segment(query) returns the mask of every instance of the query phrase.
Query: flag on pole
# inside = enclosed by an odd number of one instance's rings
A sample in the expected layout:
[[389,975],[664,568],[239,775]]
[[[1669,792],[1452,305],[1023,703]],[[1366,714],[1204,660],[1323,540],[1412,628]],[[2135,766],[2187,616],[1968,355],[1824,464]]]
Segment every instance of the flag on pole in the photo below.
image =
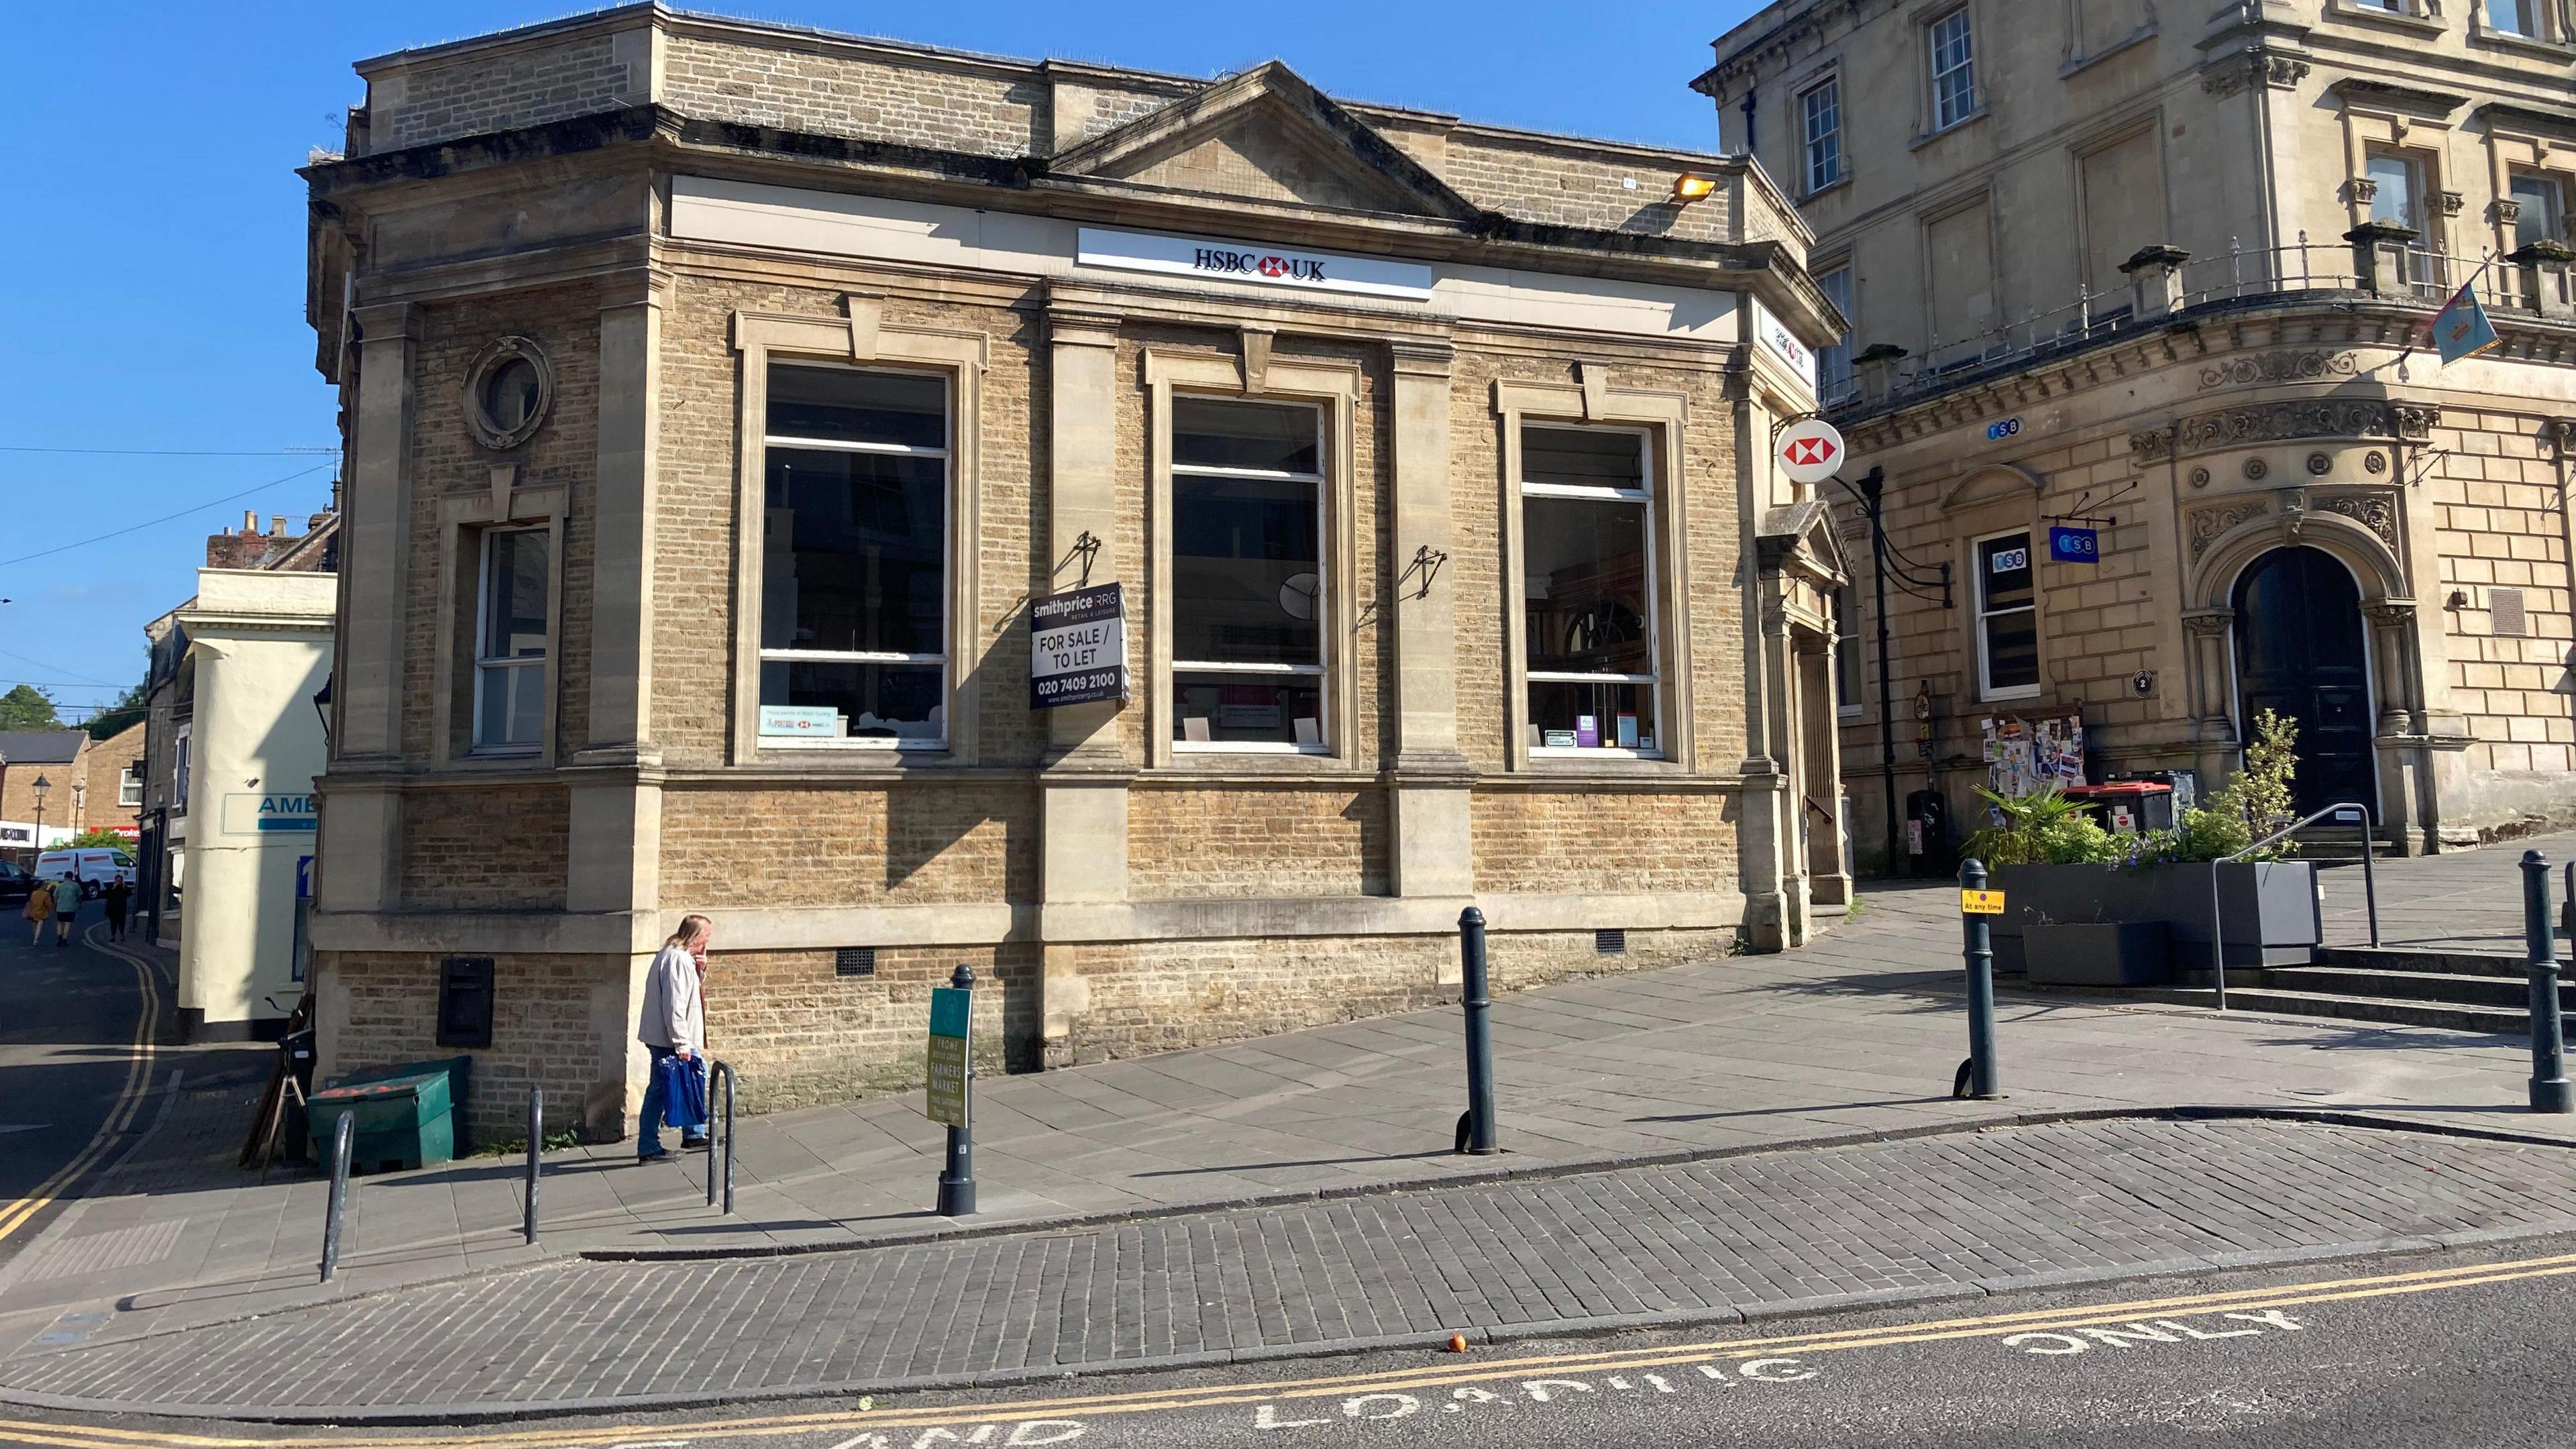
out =
[[2499,339],[2475,293],[2473,280],[2461,288],[2439,312],[2433,322],[2434,338],[2441,361],[2446,365],[2481,353],[2498,345]]

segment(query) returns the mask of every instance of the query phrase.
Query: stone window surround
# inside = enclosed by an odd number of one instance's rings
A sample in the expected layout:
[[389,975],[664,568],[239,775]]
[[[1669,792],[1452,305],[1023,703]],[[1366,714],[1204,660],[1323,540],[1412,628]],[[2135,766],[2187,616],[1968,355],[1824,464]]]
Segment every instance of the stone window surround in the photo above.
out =
[[2537,30],[2528,34],[2497,29],[2489,22],[2487,0],[2466,0],[2469,11],[2469,36],[2472,44],[2510,50],[2561,62],[2569,57],[2565,18],[2560,11],[2560,0],[2522,0]]
[[2347,101],[2341,109],[2345,148],[2347,181],[2343,189],[2351,226],[2358,227],[2371,219],[2374,187],[2368,180],[2368,161],[2374,155],[2400,156],[2415,163],[2423,180],[2417,247],[2448,253],[2454,252],[2452,229],[2455,179],[2446,167],[2454,127],[2447,123],[2375,108],[2359,107]]
[[[519,487],[520,464],[493,463],[491,487],[441,495],[437,504],[438,601],[431,698],[434,712],[432,758],[442,768],[500,771],[547,771],[556,765],[561,681],[565,525],[569,515],[568,490],[563,486]],[[474,747],[471,711],[461,728],[454,717],[459,690],[471,696],[477,671],[470,657],[464,661],[466,678],[457,678],[461,650],[474,648],[482,583],[483,535],[503,528],[542,531],[548,539],[547,623],[549,647],[540,671],[546,704],[539,744],[534,748],[517,746]]]
[[[1983,75],[1985,59],[1981,38],[1988,33],[1988,27],[1977,17],[1981,7],[1976,0],[1933,0],[1916,8],[1910,16],[1918,64],[1914,66],[1918,99],[1912,147],[1917,148],[1939,137],[1966,128],[1988,115],[1987,88]],[[1937,24],[1963,14],[1968,15],[1970,92],[1967,111],[1944,124],[1939,118],[1937,88],[1934,77],[1932,30]]]
[[[980,386],[991,352],[986,333],[885,324],[880,297],[854,293],[844,296],[845,317],[794,316],[737,311],[732,320],[733,347],[738,359],[735,597],[731,682],[733,724],[728,762],[851,772],[896,772],[925,765],[973,765],[978,757],[974,690],[961,686],[983,654],[980,635]],[[950,383],[951,428],[945,695],[948,726],[945,748],[908,750],[852,746],[762,750],[759,741],[759,644],[768,369],[772,359],[885,364],[942,374]]]
[[[1792,90],[1791,128],[1796,148],[1794,157],[1799,199],[1805,201],[1851,183],[1852,177],[1848,99],[1840,93],[1840,66],[1837,61],[1816,69],[1803,78]],[[1820,182],[1814,178],[1815,137],[1810,135],[1807,109],[1811,98],[1830,88],[1834,91],[1833,107],[1835,119],[1831,135],[1834,146],[1834,175]]]
[[[1687,397],[1677,392],[1616,389],[1602,363],[1577,363],[1581,385],[1496,381],[1494,406],[1501,428],[1501,535],[1506,769],[1513,773],[1627,775],[1633,772],[1690,774],[1696,761],[1687,641],[1692,635],[1687,551],[1688,521],[1679,455],[1687,424]],[[1525,611],[1519,606],[1526,590],[1521,488],[1521,432],[1525,423],[1586,425],[1623,424],[1644,429],[1650,441],[1654,525],[1649,547],[1654,566],[1659,730],[1662,746],[1659,756],[1559,757],[1534,752],[1527,740],[1529,718]]]
[[2561,191],[2562,231],[2576,232],[2576,144],[2498,125],[2491,115],[2484,139],[2493,201],[2487,211],[2494,231],[2496,253],[2500,256],[2515,250],[2516,218],[2511,182],[2518,177],[2527,176],[2556,181]]
[[[1360,771],[1357,673],[1354,664],[1356,557],[1360,539],[1354,470],[1360,376],[1357,363],[1314,360],[1270,361],[1267,334],[1255,332],[1242,357],[1165,347],[1146,347],[1148,479],[1147,637],[1144,678],[1147,759],[1150,769],[1352,772]],[[1323,635],[1326,749],[1319,753],[1203,745],[1184,750],[1175,738],[1172,620],[1166,603],[1172,596],[1172,411],[1175,392],[1248,401],[1273,401],[1314,406],[1324,412]]]

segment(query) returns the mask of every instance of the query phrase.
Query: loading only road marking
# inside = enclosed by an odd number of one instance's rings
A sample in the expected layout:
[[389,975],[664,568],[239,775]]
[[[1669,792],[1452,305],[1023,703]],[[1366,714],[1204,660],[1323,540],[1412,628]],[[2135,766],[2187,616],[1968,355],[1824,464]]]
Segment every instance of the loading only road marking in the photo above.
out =
[[1736,1383],[1795,1384],[1817,1379],[1820,1371],[1789,1357],[1762,1357],[1738,1363],[1731,1377],[1724,1365],[1707,1362],[1686,1365],[1692,1372],[1667,1375],[1659,1373],[1606,1374],[1598,1385],[1579,1378],[1533,1378],[1495,1388],[1471,1384],[1451,1389],[1446,1397],[1380,1390],[1345,1398],[1339,1406],[1339,1417],[1290,1418],[1274,1402],[1255,1405],[1251,1428],[1268,1431],[1327,1427],[1349,1422],[1382,1422],[1410,1418],[1420,1413],[1461,1414],[1485,1409],[1584,1402],[1588,1396],[1611,1394],[1686,1396],[1691,1391]]
[[[1293,1380],[1010,1401],[753,1417],[655,1426],[644,1443],[697,1445],[800,1438],[821,1449],[902,1449],[968,1442],[1000,1446],[1027,1424],[1063,1431],[1109,1417],[1224,1408],[1254,1413],[1267,1402],[1278,1416],[1312,1417],[1327,1403],[1377,1394],[1410,1394],[1428,1400],[1470,1386],[1502,1396],[1522,1383],[1580,1374],[1592,1379],[1667,1371],[1677,1380],[1702,1364],[1734,1366],[1739,1379],[1758,1364],[1766,1375],[1814,1370],[1801,1360],[1856,1349],[2121,1326],[2166,1317],[2217,1317],[2576,1275],[2576,1252],[2522,1260],[2099,1305],[2086,1305],[1813,1334],[1493,1360],[1453,1360],[1434,1366]],[[270,1431],[257,1437],[214,1436],[0,1419],[0,1444],[42,1445],[50,1449],[270,1449],[284,1443],[323,1449],[611,1449],[639,1442],[636,1425],[619,1425],[399,1437]],[[1021,1444],[1076,1441],[1071,1433],[1059,1440],[1022,1439]],[[980,1441],[969,1437],[986,1424],[996,1427]]]
[[2070,1356],[2084,1354],[2102,1346],[2124,1348],[2160,1344],[2177,1344],[2299,1332],[2306,1327],[2277,1309],[2258,1312],[2232,1312],[2219,1315],[2220,1321],[2233,1320],[2256,1326],[2202,1328],[2168,1317],[2149,1322],[2133,1320],[2116,1327],[2086,1326],[2073,1332],[2029,1331],[2003,1336],[2001,1346],[2040,1356]]

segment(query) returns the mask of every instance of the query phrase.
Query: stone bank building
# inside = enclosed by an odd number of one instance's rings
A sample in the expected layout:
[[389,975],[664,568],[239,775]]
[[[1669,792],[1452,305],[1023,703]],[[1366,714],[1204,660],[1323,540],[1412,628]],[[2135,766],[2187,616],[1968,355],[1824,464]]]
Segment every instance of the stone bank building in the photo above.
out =
[[[1842,622],[1846,757],[1860,858],[1884,857],[1889,797],[1944,796],[1961,828],[1982,811],[1969,789],[2017,773],[2040,741],[2080,743],[2069,778],[2184,771],[2206,789],[2236,770],[2252,717],[2269,707],[2300,721],[2301,805],[2368,804],[2387,843],[2413,853],[2576,821],[2576,721],[2569,498],[2576,471],[2576,13],[2562,0],[2262,0],[2224,6],[2157,0],[1776,0],[1721,39],[1697,87],[1715,103],[1728,149],[1757,157],[1789,183],[1814,233],[1811,270],[1853,325],[1821,362],[1824,399],[1851,442],[1853,479],[1881,470],[1889,551],[1882,569],[1849,494],[1834,495],[1857,575]],[[2498,345],[2445,366],[2430,336],[2437,308],[2474,283]],[[1882,752],[1881,699],[1894,717],[1892,768]],[[1874,595],[1883,577],[1886,692]]]
[[[633,1029],[640,970],[682,912],[714,917],[710,1036],[758,1105],[794,1105],[917,1079],[928,988],[964,961],[978,973],[980,1050],[1017,1070],[1151,1051],[1427,1003],[1455,990],[1460,909],[1486,910],[1504,983],[1795,943],[1847,898],[1833,743],[1831,595],[1846,575],[1823,505],[1773,476],[1774,424],[1814,408],[1813,354],[1840,322],[1805,270],[1806,227],[1749,161],[1526,133],[1325,97],[1280,63],[1213,81],[962,54],[636,6],[364,62],[345,153],[308,166],[317,364],[343,390],[349,459],[313,943],[324,1069],[475,1051],[474,1119],[499,1127],[532,1079],[597,1135],[620,1131],[641,1086]],[[1092,646],[1107,698],[1040,706],[1029,619],[1037,601],[1115,583],[1121,612]]]

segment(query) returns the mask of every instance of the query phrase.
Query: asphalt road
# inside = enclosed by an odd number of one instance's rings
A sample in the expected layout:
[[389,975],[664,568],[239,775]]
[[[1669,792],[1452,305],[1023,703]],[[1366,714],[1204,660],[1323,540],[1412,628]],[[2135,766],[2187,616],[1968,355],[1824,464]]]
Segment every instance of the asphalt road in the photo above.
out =
[[28,924],[13,907],[0,916],[0,1262],[4,1262],[42,1229],[65,1192],[109,1162],[149,1078],[153,1057],[171,1029],[165,983],[127,959],[96,949],[83,938],[104,919],[97,903],[83,903],[70,946],[57,947],[49,925],[41,945],[29,945]]
[[1066,1382],[1061,1388],[761,1406],[722,1413],[368,1433],[246,1424],[74,1424],[0,1410],[0,1442],[92,1449],[241,1449],[268,1444],[666,1449],[760,1445],[786,1449],[936,1449],[940,1446],[1080,1444],[1086,1449],[1216,1449],[1255,1445],[1353,1449],[1431,1449],[1435,1446],[1906,1446],[2113,1446],[2262,1444],[2269,1449],[2467,1449],[2568,1444],[2576,1387],[2563,1369],[2576,1349],[2576,1240],[2562,1239],[2483,1254],[2447,1253],[1986,1299],[1793,1321],[1711,1335],[1643,1334],[1446,1354],[1434,1348],[1347,1358]]

